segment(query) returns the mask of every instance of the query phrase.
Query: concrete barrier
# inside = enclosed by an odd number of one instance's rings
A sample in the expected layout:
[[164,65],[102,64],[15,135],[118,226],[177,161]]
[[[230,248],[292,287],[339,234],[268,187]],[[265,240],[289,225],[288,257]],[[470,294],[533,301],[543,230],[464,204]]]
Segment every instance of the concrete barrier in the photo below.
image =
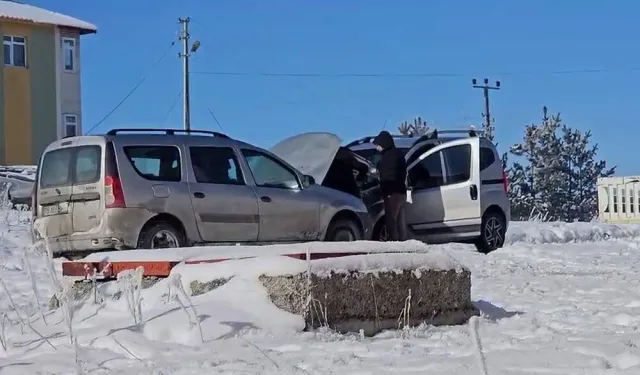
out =
[[472,315],[479,315],[471,300],[471,272],[445,253],[434,254],[372,254],[310,262],[310,271],[284,275],[261,275],[260,279],[273,303],[281,309],[304,317],[308,328],[327,326],[339,332],[356,332],[363,331],[368,337],[386,329],[394,329],[422,324],[445,325],[464,324]]

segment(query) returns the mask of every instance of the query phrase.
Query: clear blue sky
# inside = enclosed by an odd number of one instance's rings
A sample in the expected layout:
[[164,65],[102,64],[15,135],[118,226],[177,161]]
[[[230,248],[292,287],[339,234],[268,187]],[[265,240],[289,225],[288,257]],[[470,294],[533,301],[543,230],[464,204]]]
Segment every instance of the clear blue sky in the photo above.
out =
[[[638,45],[640,1],[474,0],[323,0],[171,0],[33,0],[28,3],[77,17],[98,25],[98,34],[83,37],[82,48],[84,130],[91,128],[144,76],[178,35],[178,16],[191,16],[191,36],[203,44],[192,62],[192,72],[361,73],[454,73],[462,76],[409,78],[403,77],[343,78],[192,75],[192,127],[219,130],[206,108],[215,113],[225,131],[236,138],[267,147],[285,137],[299,132],[324,130],[336,133],[346,141],[378,132],[386,120],[392,129],[401,121],[419,115],[441,127],[457,127],[482,121],[483,102],[481,90],[471,89],[471,77],[502,80],[503,90],[492,93],[492,114],[495,118],[500,151],[521,138],[525,124],[539,120],[543,104],[552,112],[561,111],[568,126],[592,130],[602,158],[618,166],[618,175],[640,174],[634,153],[640,134],[637,112],[640,84],[640,52]],[[99,133],[116,126],[181,126],[181,105],[180,101],[164,121],[181,88],[182,67],[177,43],[142,86],[95,131]],[[606,73],[553,74],[549,72],[584,69],[606,69]]]

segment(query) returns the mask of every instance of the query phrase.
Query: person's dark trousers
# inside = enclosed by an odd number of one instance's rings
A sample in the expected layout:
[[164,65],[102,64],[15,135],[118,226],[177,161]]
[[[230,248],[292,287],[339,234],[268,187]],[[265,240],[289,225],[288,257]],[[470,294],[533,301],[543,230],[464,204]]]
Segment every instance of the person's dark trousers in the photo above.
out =
[[406,203],[406,193],[403,194],[399,193],[393,193],[395,194],[388,195],[384,197],[384,204],[386,221],[386,225],[388,233],[388,241],[406,241],[406,224],[404,212],[404,207]]

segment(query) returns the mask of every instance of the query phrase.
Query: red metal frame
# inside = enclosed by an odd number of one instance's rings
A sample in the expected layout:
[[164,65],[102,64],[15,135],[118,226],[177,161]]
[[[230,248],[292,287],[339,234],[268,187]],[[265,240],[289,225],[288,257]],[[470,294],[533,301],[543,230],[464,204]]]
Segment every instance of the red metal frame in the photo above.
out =
[[[72,261],[67,261],[62,263],[62,274],[66,276],[83,277],[89,279],[94,276],[100,280],[116,278],[119,273],[125,270],[134,270],[142,266],[144,270],[143,276],[152,277],[169,277],[171,270],[181,261],[116,261],[110,262],[104,261],[94,262]],[[310,253],[311,260],[368,254],[365,252],[353,252],[349,253]],[[231,260],[237,260],[255,258],[256,256],[251,257],[231,258],[217,258],[201,260],[190,260],[183,262],[190,265],[208,263],[216,263]],[[292,254],[283,254],[282,256],[303,260],[307,259],[306,253],[296,253]]]

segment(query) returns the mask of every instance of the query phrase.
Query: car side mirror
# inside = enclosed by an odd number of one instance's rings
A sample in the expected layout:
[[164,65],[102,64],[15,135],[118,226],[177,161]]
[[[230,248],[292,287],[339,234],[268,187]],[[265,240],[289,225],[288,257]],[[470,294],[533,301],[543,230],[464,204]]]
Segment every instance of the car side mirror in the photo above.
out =
[[303,178],[303,186],[306,188],[312,185],[316,184],[315,178],[309,175],[304,175]]

